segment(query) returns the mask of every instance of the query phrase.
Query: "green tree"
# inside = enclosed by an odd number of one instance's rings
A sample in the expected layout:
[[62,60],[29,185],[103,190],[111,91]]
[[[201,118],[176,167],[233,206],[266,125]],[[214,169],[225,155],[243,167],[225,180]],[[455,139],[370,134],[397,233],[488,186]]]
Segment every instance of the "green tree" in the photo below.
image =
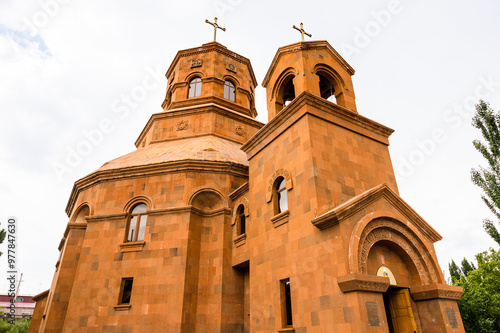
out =
[[500,333],[500,252],[490,248],[490,252],[482,252],[475,256],[478,263],[478,268],[474,270],[469,271],[467,278],[463,273],[459,279],[455,279],[453,284],[463,287],[463,294],[458,303],[466,332],[485,333]]
[[453,259],[452,261],[449,265],[449,271],[452,278],[452,281],[459,280],[462,273],[460,269]]
[[29,327],[30,323],[30,319],[17,319],[14,324],[12,324],[8,321],[0,319],[0,333],[24,333],[28,332]]
[[[3,230],[0,230],[0,244],[2,244],[5,239],[6,235],[6,233],[5,229],[1,229]],[[0,256],[4,253],[0,252]]]
[[470,271],[472,271],[476,269],[476,268],[473,263],[469,262],[465,257],[462,261],[461,265],[461,270],[462,274],[463,274],[467,277]]
[[[473,183],[481,188],[484,192],[482,199],[499,221],[500,219],[500,114],[494,112],[488,103],[481,100],[476,106],[476,113],[472,121],[472,125],[480,130],[485,142],[474,140],[473,145],[483,156],[487,162],[487,167],[480,166],[478,170],[473,168],[471,171],[471,178]],[[500,245],[500,234],[494,224],[490,219],[483,219],[483,226],[487,233]]]

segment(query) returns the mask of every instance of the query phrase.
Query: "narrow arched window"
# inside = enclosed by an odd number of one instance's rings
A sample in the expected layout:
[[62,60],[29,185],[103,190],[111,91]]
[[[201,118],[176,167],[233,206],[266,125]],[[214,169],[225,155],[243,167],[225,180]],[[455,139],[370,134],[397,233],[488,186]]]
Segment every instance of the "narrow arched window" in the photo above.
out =
[[276,179],[274,188],[275,194],[274,199],[275,214],[278,214],[288,210],[287,194],[286,183],[284,177],[280,177]]
[[201,78],[197,77],[195,77],[190,81],[189,86],[188,98],[199,97],[201,94],[201,89],[202,83]]
[[295,90],[293,82],[293,76],[292,76],[288,78],[288,80],[284,83],[283,96],[283,107],[287,106],[294,98],[295,100]]
[[146,227],[147,217],[146,210],[147,212],[148,208],[146,204],[140,203],[142,204],[135,205],[130,214],[127,226],[127,236],[126,241],[128,242],[143,241],[144,239]]
[[232,102],[235,102],[235,86],[231,81],[227,80],[226,79],[224,86],[224,98]]
[[240,205],[237,210],[237,216],[238,226],[237,224],[238,231],[238,235],[241,235],[246,233],[246,222],[245,209],[244,205]]
[[334,83],[332,79],[328,76],[318,73],[319,79],[320,93],[322,98],[326,99],[334,103],[337,103],[335,93]]

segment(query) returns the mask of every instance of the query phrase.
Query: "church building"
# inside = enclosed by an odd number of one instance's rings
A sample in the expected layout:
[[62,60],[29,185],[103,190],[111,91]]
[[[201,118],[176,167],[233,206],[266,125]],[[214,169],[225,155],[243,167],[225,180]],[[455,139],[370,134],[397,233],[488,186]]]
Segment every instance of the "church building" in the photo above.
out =
[[255,333],[370,332],[376,333],[465,332],[457,304],[462,288],[446,285],[433,244],[443,238],[400,197],[388,147],[393,130],[359,114],[356,107],[352,68],[327,41],[303,41],[279,48],[262,83],[267,92],[268,123],[256,121],[255,90],[258,83],[249,60],[215,41],[178,52],[165,75],[168,81],[161,112],[153,113],[135,142],[136,150],[108,162],[75,183],[66,208],[69,220],[59,247],[60,255],[50,289],[34,297],[37,302],[29,333],[89,332]]

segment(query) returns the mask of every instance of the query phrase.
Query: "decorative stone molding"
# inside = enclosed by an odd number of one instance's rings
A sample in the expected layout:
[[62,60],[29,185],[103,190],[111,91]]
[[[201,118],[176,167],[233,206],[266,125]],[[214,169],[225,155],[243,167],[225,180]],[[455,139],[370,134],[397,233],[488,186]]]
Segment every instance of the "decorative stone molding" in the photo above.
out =
[[245,128],[241,125],[236,125],[235,127],[235,131],[237,135],[242,136],[246,135],[245,134]]
[[398,245],[410,258],[416,269],[421,280],[421,283],[425,285],[438,282],[438,278],[433,263],[429,257],[428,252],[417,237],[405,226],[392,220],[384,218],[379,218],[372,221],[366,225],[359,240],[358,255],[358,261],[359,273],[367,274],[367,262],[369,252],[373,245],[380,241],[388,241]]
[[130,309],[131,307],[131,305],[130,304],[127,304],[123,305],[118,305],[114,306],[114,309],[117,311],[125,311]]
[[90,216],[86,217],[87,223],[91,223],[98,222],[116,220],[121,220],[126,218],[127,217],[127,213],[118,213],[120,214],[116,214],[100,215]]
[[93,185],[107,181],[122,180],[126,178],[147,177],[164,175],[181,172],[209,172],[222,173],[237,177],[248,178],[248,166],[246,166],[230,162],[220,161],[208,161],[185,160],[181,161],[173,161],[159,163],[152,165],[147,165],[128,167],[117,170],[111,170],[97,171],[79,180],[74,184],[69,201],[66,207],[66,213],[70,214],[80,193]]
[[146,204],[148,208],[148,210],[154,209],[153,201],[148,197],[143,195],[139,195],[134,197],[127,201],[128,202],[124,205],[123,212],[125,213],[129,213],[133,207],[137,204],[142,203]]
[[362,274],[356,273],[345,275],[337,278],[337,282],[342,292],[361,291],[365,291],[382,293],[386,291],[390,284],[389,278]]
[[228,63],[226,65],[226,69],[232,72],[236,72],[237,70],[236,66],[234,64]]
[[286,169],[282,168],[283,169],[278,169],[273,175],[268,185],[266,196],[266,202],[269,202],[268,203],[272,200],[273,192],[273,187],[275,182],[278,177],[283,177],[285,180],[285,185],[288,191],[292,189],[293,188],[293,184],[292,179],[290,174]]
[[233,211],[228,208],[224,208],[226,207],[217,210],[213,210],[209,212],[201,211],[201,210],[191,206],[191,213],[197,215],[201,217],[212,217],[222,215],[231,215]]
[[176,130],[179,131],[183,130],[187,130],[188,126],[188,121],[184,120],[182,120],[177,123],[177,127]]
[[282,212],[275,216],[271,218],[271,223],[272,221],[273,225],[275,228],[288,222],[289,220],[289,216],[290,212],[291,211],[287,210],[283,212]]
[[443,238],[405,202],[385,184],[381,184],[373,188],[362,193],[329,211],[314,219],[310,222],[321,230],[325,229],[340,223],[376,201],[383,199],[387,201],[396,209],[408,218],[417,228],[420,232],[429,238],[433,242],[439,241]]
[[75,229],[86,230],[87,228],[87,223],[81,223],[69,222],[67,225],[67,226],[64,233],[64,238],[67,238],[70,230],[77,230]]
[[81,203],[75,210],[70,219],[70,222],[75,222],[78,216],[83,209],[88,208],[88,215],[84,217],[86,218],[88,216],[93,214],[93,210],[92,207],[88,201]]
[[410,290],[412,297],[415,301],[418,301],[434,299],[447,299],[456,300],[460,299],[463,293],[463,289],[458,286],[452,286],[444,284],[432,284],[430,285],[419,286],[417,287],[412,287]]
[[246,242],[246,234],[242,234],[237,237],[233,239],[234,243],[236,247],[239,247],[245,244]]
[[122,253],[129,252],[133,252],[142,251],[143,248],[145,244],[145,241],[140,241],[138,242],[127,242],[120,245],[120,250]]
[[201,67],[203,63],[203,59],[192,59],[191,62],[191,68]]
[[249,217],[249,203],[247,198],[245,197],[241,197],[241,198],[237,200],[234,204],[233,213],[232,225],[234,225],[235,224],[238,217],[238,213],[237,211],[240,205],[243,205],[244,207],[244,212],[245,216]]
[[[295,121],[305,114],[311,114],[321,118],[330,123],[337,124],[359,134],[387,145],[389,144],[388,137],[392,134],[393,130],[336,104],[330,102],[305,90],[298,96],[284,109],[273,118],[258,132],[240,148],[247,153],[250,158],[254,156],[265,147],[268,143],[278,136]],[[313,108],[305,107],[309,105]],[[286,126],[280,126],[286,123]],[[321,110],[321,112],[314,111]]]
[[174,207],[161,209],[149,210],[147,211],[147,215],[150,216],[160,216],[170,214],[190,213],[192,207],[190,206],[181,206],[177,207]]
[[229,198],[233,201],[237,200],[238,198],[244,194],[249,191],[249,186],[248,182],[245,182],[245,183],[229,194]]
[[38,302],[43,299],[47,297],[49,293],[50,289],[46,290],[32,297],[33,300],[37,302]]

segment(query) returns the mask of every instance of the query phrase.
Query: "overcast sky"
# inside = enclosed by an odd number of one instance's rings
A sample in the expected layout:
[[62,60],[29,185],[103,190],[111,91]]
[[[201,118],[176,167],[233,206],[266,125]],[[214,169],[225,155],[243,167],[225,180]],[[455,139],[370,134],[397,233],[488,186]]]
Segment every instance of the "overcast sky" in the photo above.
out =
[[[165,73],[177,51],[212,41],[213,29],[203,21],[216,17],[227,32],[218,32],[218,42],[251,60],[258,82],[262,81],[278,47],[299,41],[301,36],[291,26],[302,23],[315,40],[327,40],[357,71],[353,77],[358,113],[396,130],[390,139],[390,150],[402,197],[444,237],[435,245],[442,270],[446,269],[451,259],[473,258],[476,253],[495,245],[482,229],[482,219],[492,216],[480,199],[481,191],[470,183],[470,169],[484,163],[470,142],[480,134],[470,125],[474,103],[483,98],[500,111],[500,45],[497,38],[500,27],[500,4],[495,0],[462,1],[398,0],[322,1],[207,0],[203,1],[59,0],[22,1],[2,0],[0,7],[0,223],[5,228],[8,216],[18,217],[17,262],[24,275],[20,293],[36,294],[49,288],[58,254],[57,248],[68,220],[65,209],[74,182],[98,168],[107,161],[134,150],[134,142],[151,115],[160,111],[166,88]],[[267,122],[265,91],[260,86],[256,91],[258,119]],[[0,273],[7,271],[5,243],[0,261]],[[8,290],[6,280],[1,273],[0,292]],[[89,140],[88,135],[99,129],[103,135]],[[127,112],[113,112],[125,104]],[[102,132],[102,122],[112,124]]]

